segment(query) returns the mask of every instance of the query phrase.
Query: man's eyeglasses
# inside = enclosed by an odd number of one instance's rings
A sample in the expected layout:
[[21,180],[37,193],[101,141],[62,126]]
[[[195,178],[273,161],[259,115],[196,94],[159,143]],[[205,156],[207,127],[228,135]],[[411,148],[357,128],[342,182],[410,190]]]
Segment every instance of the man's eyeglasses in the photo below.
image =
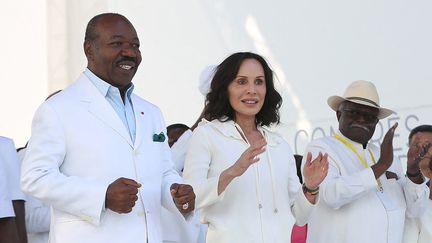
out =
[[353,120],[358,120],[362,118],[367,122],[374,122],[378,121],[377,115],[372,114],[367,112],[356,110],[344,108],[340,110],[344,112]]

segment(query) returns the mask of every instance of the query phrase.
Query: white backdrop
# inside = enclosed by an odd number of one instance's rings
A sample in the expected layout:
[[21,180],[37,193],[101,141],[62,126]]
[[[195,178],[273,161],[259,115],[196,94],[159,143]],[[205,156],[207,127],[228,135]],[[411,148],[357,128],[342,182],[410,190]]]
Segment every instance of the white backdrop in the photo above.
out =
[[57,0],[21,1],[2,1],[3,13],[0,17],[3,35],[0,41],[4,54],[0,64],[1,76],[0,107],[1,111],[0,134],[14,138],[19,147],[29,138],[31,118],[37,106],[48,93],[64,87],[75,79],[85,67],[86,63],[82,48],[85,26],[91,17],[102,12],[119,12],[129,18],[136,27],[141,41],[143,60],[134,81],[137,93],[159,106],[165,114],[167,124],[178,122],[192,124],[201,111],[203,100],[197,89],[199,72],[207,65],[221,62],[228,55],[237,51],[254,51],[265,56],[277,74],[278,86],[284,98],[281,130],[296,152],[302,154],[307,140],[329,134],[337,128],[334,112],[325,104],[328,96],[342,93],[350,82],[359,79],[372,80],[380,92],[382,106],[396,110],[397,114],[381,122],[374,137],[378,141],[392,123],[400,122],[395,141],[397,154],[403,156],[406,152],[406,138],[410,129],[420,124],[432,122],[432,105],[430,92],[432,88],[432,35],[430,31],[432,1],[376,0],[351,1],[341,0],[278,1],[240,0],[197,0],[181,1],[175,0],[155,1],[135,0],[63,1]]

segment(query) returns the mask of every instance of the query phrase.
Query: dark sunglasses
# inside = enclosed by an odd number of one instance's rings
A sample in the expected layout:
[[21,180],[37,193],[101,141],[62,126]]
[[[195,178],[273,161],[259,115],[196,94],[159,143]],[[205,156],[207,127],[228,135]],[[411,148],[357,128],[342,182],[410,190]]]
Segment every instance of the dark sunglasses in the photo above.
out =
[[358,120],[362,118],[367,122],[376,122],[378,119],[377,115],[371,114],[367,112],[351,109],[344,108],[340,110],[348,115],[348,116],[354,120]]

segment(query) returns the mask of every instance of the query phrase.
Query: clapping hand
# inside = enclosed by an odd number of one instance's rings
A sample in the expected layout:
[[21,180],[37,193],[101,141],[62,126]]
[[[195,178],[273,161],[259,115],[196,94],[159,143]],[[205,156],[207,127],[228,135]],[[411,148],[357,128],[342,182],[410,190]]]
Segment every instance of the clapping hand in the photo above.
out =
[[422,141],[418,141],[418,139],[414,139],[416,140],[412,141],[407,154],[407,171],[412,174],[414,174],[418,172],[419,168],[420,160],[421,162],[424,158],[432,156],[431,155],[432,151],[431,147],[432,145],[431,143],[422,143]]
[[428,146],[423,147],[426,149],[427,147],[427,151],[420,161],[419,164],[420,169],[422,174],[430,179],[432,179],[432,148],[431,146],[432,144],[428,143]]
[[328,172],[328,155],[325,153],[324,155],[320,152],[317,157],[313,160],[312,159],[312,155],[309,151],[306,158],[306,162],[303,168],[303,174],[304,178],[305,186],[310,189],[313,190],[319,187],[319,186],[326,176]]
[[386,173],[387,169],[392,165],[393,159],[393,139],[395,131],[399,123],[395,123],[386,133],[384,137],[383,141],[380,147],[380,157],[377,162],[377,163],[371,166],[372,169],[375,176],[375,178],[379,178],[382,174]]
[[[378,164],[382,165],[385,167],[383,173],[391,166],[391,165],[393,161],[393,139],[395,131],[399,123],[395,123],[387,132],[384,137],[383,141],[380,148],[380,157],[377,163]],[[379,173],[380,176],[382,173]]]
[[233,179],[242,175],[252,164],[257,163],[259,159],[258,155],[262,154],[265,150],[266,142],[264,138],[262,138],[257,141],[251,144],[251,146],[244,151],[236,162],[231,166],[222,172],[219,178],[218,189],[218,196],[225,190],[228,185]]
[[231,174],[236,177],[241,175],[253,164],[259,161],[259,159],[258,155],[264,152],[265,150],[266,142],[264,138],[262,138],[245,150],[240,157],[231,168]]

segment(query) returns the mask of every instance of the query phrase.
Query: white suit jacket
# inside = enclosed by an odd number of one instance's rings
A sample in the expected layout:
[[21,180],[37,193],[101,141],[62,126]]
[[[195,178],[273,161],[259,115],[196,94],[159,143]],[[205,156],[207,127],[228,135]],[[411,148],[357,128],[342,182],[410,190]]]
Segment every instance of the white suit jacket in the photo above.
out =
[[[32,126],[32,134],[23,163],[21,183],[22,189],[52,207],[50,242],[70,243],[121,242],[141,242],[156,243],[162,242],[160,223],[161,204],[171,211],[178,212],[169,193],[170,184],[182,180],[173,169],[167,142],[153,142],[153,135],[165,132],[165,126],[160,109],[135,95],[131,96],[136,120],[136,141],[132,143],[128,131],[114,110],[85,75],[81,75],[75,83],[42,104],[36,112]],[[108,185],[120,177],[133,179],[142,184],[135,207],[129,214],[120,214],[104,208],[106,190]]]

